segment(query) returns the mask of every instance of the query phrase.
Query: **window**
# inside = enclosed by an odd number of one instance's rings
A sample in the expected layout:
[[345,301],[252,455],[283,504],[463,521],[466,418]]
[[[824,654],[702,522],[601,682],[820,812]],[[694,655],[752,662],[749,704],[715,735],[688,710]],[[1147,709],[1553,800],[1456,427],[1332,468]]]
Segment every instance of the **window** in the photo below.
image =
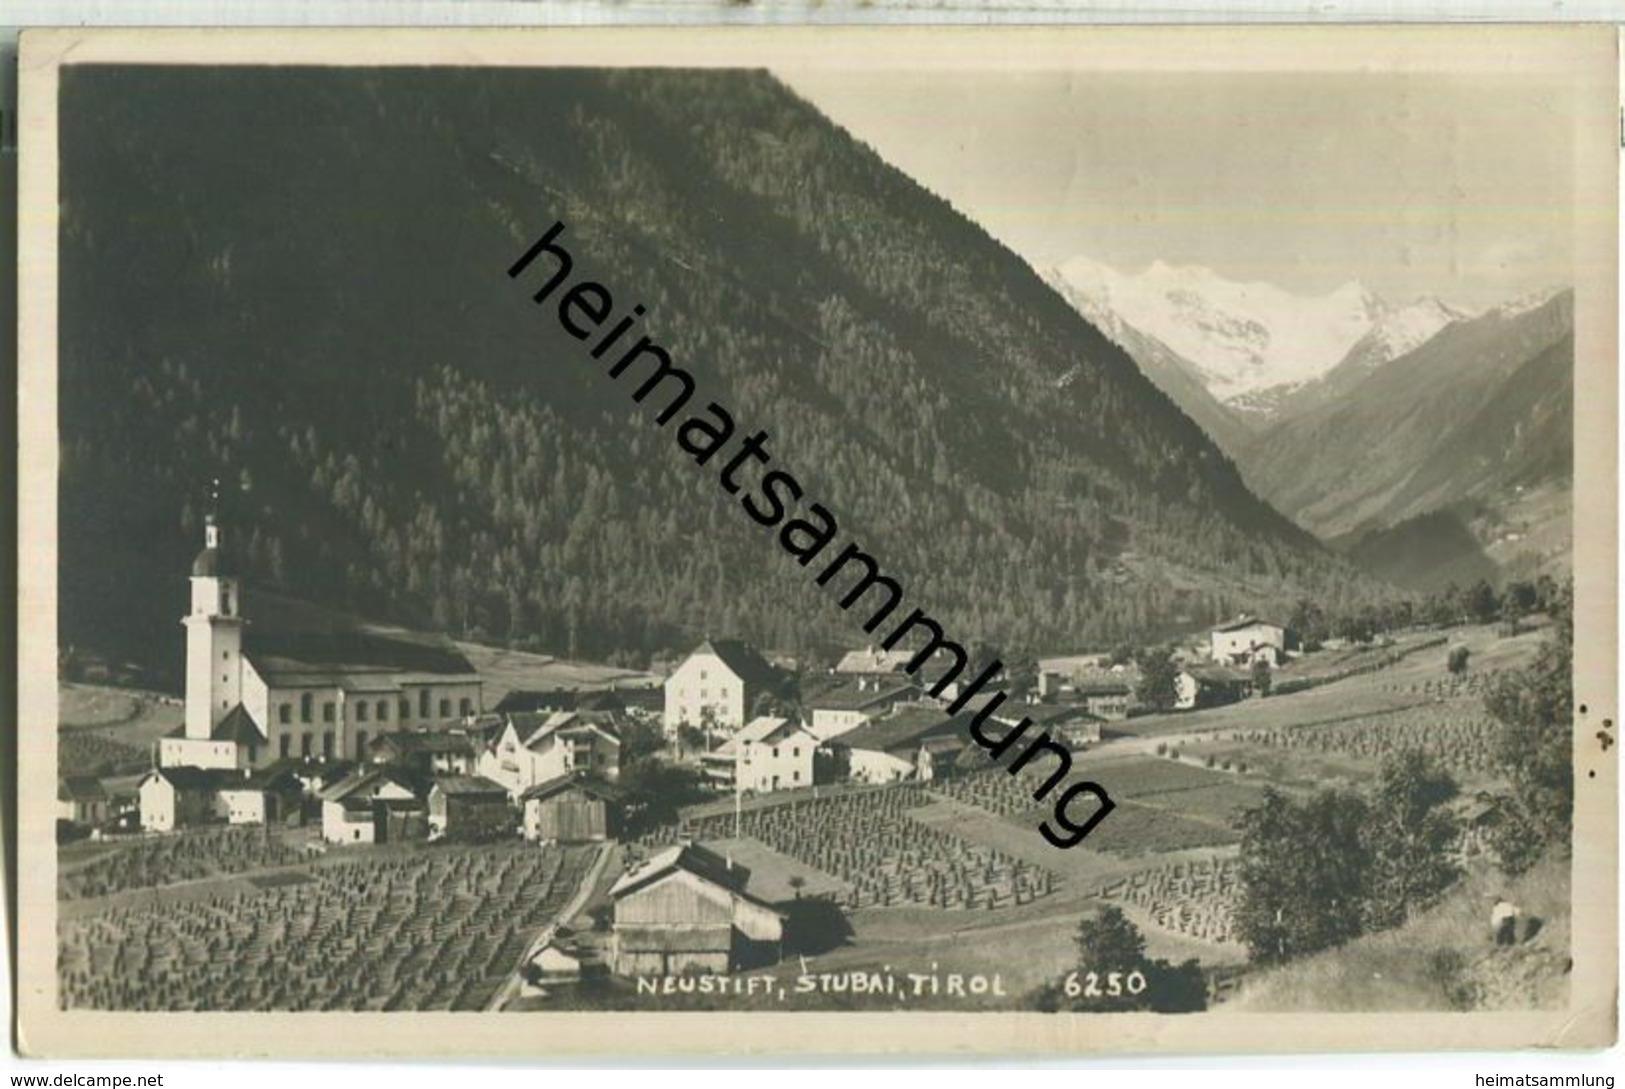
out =
[[418,713],[420,718],[428,719],[431,715],[430,706],[430,701],[431,697],[428,689],[422,689],[419,694],[419,706]]
[[445,719],[451,717],[451,702],[449,698],[441,698],[439,702],[439,717]]
[[300,705],[301,709],[300,714],[301,722],[308,723],[312,721],[312,714],[313,698],[310,693],[301,694],[300,701]]
[[410,710],[411,706],[409,698],[402,697],[398,702],[399,719],[403,722],[410,718]]
[[771,756],[776,759],[779,757],[779,746],[773,746]]
[[335,736],[333,731],[327,731],[323,733],[322,746],[322,751],[324,759],[332,759],[334,752],[334,740]]
[[367,744],[368,736],[365,731],[358,731],[356,734],[356,753],[358,759],[363,759],[367,754]]
[[312,754],[312,734],[309,732],[304,732],[301,736],[301,756],[308,759]]
[[279,739],[279,757],[286,758],[290,756],[291,743],[292,739],[291,735],[287,734],[282,734]]
[[221,608],[222,614],[230,616],[232,609],[231,592],[229,588],[222,589],[222,604]]
[[223,650],[222,655],[222,660],[229,660],[230,656],[230,650]]
[[389,720],[389,702],[384,699],[379,699],[376,704],[376,717],[379,722],[386,722]]
[[287,724],[291,723],[292,717],[292,708],[290,704],[283,703],[278,706],[278,720],[280,724]]
[[794,747],[792,750],[792,758],[799,758],[799,747]]
[[355,710],[355,721],[360,722],[364,722],[368,720],[368,713],[369,709],[368,704],[364,701],[356,703]]
[[465,718],[473,714],[473,704],[471,699],[467,698],[462,698],[459,702],[459,714]]
[[792,772],[792,782],[799,782],[800,774],[798,770]]
[[248,763],[252,765],[258,762],[258,744],[250,742],[248,746]]
[[334,722],[336,717],[335,704],[333,701],[325,701],[323,705],[323,715],[322,717],[324,722]]

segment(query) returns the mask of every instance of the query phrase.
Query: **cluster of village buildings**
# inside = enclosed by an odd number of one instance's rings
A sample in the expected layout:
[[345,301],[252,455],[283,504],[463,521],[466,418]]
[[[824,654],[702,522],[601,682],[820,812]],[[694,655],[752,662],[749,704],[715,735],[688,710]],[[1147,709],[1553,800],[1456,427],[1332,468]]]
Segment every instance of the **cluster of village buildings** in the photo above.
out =
[[[972,765],[963,719],[946,713],[954,686],[928,696],[935,662],[911,673],[909,651],[852,650],[826,673],[801,674],[797,713],[778,713],[788,677],[744,641],[708,638],[670,672],[661,688],[595,692],[510,692],[491,710],[483,706],[481,677],[454,644],[441,637],[391,630],[273,630],[245,614],[239,573],[212,518],[191,570],[183,724],[156,745],[154,766],[138,785],[136,810],[124,818],[149,834],[214,823],[245,825],[316,823],[328,844],[355,846],[414,840],[483,841],[520,836],[537,842],[592,842],[617,838],[629,803],[621,781],[623,727],[634,719],[660,723],[670,746],[693,759],[718,793],[768,794],[839,780],[870,784],[941,779]],[[628,870],[612,889],[618,969],[728,971],[748,949],[777,941],[776,909],[749,894],[745,872],[693,844],[680,844]],[[1111,722],[1128,717],[1134,705],[1133,667],[1092,657],[1045,662],[1030,693],[993,716],[1013,723],[1024,717],[1077,750],[1099,742]],[[1207,663],[1184,665],[1178,679],[1181,705],[1192,707],[1242,697],[1253,682],[1252,661],[1280,664],[1291,649],[1287,630],[1249,617],[1211,632]],[[656,904],[684,903],[694,916],[727,919],[727,935],[676,953],[647,938],[665,923],[643,917]],[[70,775],[59,785],[59,815],[66,821],[98,828],[116,815],[96,779]]]

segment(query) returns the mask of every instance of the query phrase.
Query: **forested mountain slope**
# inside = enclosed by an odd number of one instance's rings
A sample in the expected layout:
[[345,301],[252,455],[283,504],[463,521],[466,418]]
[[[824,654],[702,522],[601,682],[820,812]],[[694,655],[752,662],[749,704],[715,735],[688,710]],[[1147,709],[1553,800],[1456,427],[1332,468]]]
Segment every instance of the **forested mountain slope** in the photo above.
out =
[[774,455],[957,634],[1019,649],[1120,637],[1313,592],[1329,604],[1373,589],[1246,489],[1232,463],[1115,348],[1011,253],[762,72],[204,69],[71,67],[62,82],[61,539],[63,638],[179,660],[179,617],[207,479],[221,475],[253,578],[279,591],[377,616],[577,655],[634,655],[726,631],[786,649],[862,635],[670,439],[504,271],[530,242],[560,219],[578,268],[647,310],[646,327],[744,427],[768,429]]

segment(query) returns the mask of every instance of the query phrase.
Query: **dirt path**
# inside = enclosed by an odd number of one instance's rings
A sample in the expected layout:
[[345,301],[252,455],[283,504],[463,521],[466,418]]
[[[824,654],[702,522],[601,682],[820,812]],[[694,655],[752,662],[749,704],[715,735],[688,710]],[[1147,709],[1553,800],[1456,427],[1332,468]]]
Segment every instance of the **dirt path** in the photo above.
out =
[[493,995],[484,1008],[486,1012],[500,1011],[509,1004],[518,993],[522,981],[520,973],[525,960],[541,938],[577,915],[584,907],[596,888],[603,871],[614,852],[614,844],[602,843],[596,846],[597,854],[578,886],[575,893],[553,920],[541,929],[525,946],[520,959],[509,976]]

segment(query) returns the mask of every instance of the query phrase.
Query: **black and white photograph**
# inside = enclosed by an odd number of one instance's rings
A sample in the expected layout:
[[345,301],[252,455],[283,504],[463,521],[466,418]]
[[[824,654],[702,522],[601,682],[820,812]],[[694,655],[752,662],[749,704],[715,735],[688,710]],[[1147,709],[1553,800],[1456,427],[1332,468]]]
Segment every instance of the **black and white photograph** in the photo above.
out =
[[[1046,1032],[1045,1050],[1597,1046],[1615,1039],[1614,467],[1617,76],[1612,30],[1232,31],[1233,64],[1191,32],[543,32],[535,35],[69,32],[23,35],[23,700],[23,1030],[50,1054],[228,1052],[245,1040],[162,1014],[309,1014],[309,1025],[252,1050],[509,1051],[662,1027],[632,1048],[764,1046],[794,1030],[735,1014],[841,1014],[855,1047],[968,1050]],[[396,1015],[447,1013],[466,1031],[414,1041]]]

